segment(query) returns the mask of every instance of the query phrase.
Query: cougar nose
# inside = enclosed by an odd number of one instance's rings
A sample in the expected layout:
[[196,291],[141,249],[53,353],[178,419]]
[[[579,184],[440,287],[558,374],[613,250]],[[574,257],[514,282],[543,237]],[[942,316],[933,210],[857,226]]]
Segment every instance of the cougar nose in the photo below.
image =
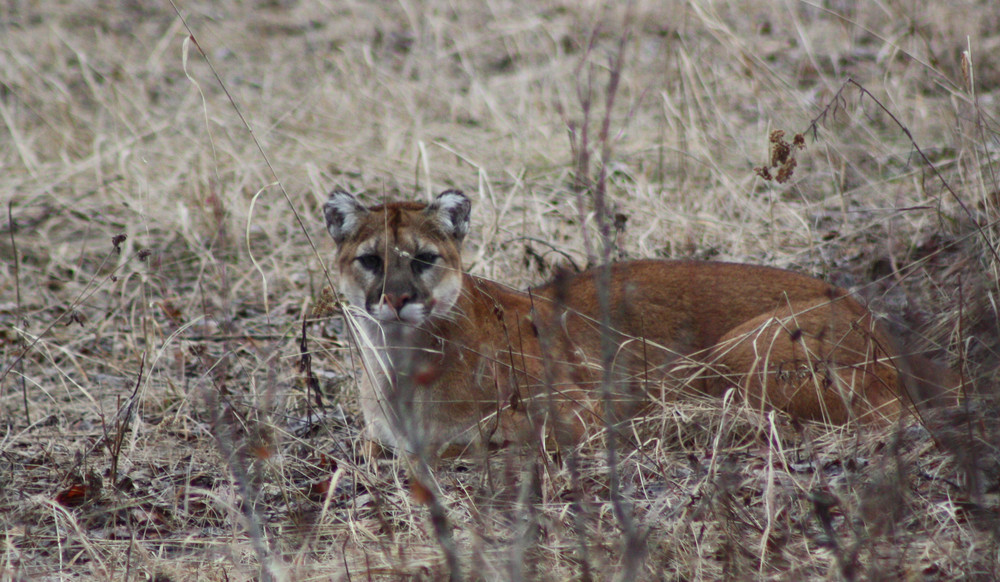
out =
[[411,295],[408,293],[399,294],[387,293],[383,295],[383,301],[388,304],[398,313],[411,299]]

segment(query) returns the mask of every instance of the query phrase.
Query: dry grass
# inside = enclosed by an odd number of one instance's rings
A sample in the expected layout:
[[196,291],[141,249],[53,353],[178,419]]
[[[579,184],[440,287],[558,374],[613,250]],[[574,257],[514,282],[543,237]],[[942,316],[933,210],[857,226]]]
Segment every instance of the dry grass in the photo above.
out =
[[[181,1],[180,10],[255,133],[252,137],[169,4],[111,0],[66,3],[45,0],[0,6],[0,157],[4,211],[0,289],[0,579],[438,579],[449,576],[448,553],[464,577],[476,579],[609,579],[632,567],[639,579],[995,579],[1000,576],[997,384],[1000,185],[997,109],[1000,98],[1000,12],[988,1],[911,3],[634,2],[630,29],[624,9],[561,3]],[[335,183],[377,198],[423,196],[448,186],[463,188],[476,203],[466,263],[474,273],[520,286],[540,282],[567,257],[582,266],[597,235],[592,196],[577,197],[573,185],[596,177],[604,167],[607,211],[628,218],[617,239],[621,256],[731,259],[794,268],[851,288],[894,322],[912,349],[928,352],[977,382],[972,411],[943,412],[933,436],[917,421],[861,431],[799,426],[722,402],[682,402],[636,422],[633,447],[619,449],[620,493],[610,493],[605,452],[598,443],[553,455],[511,450],[441,464],[417,481],[404,460],[367,460],[358,450],[353,361],[336,318],[305,323],[313,377],[300,369],[302,325],[327,284],[322,259],[329,251],[318,205]],[[763,181],[753,170],[769,161],[769,134],[807,132],[789,182]],[[613,57],[624,33],[626,50],[606,141],[599,139]],[[444,513],[432,518],[424,502],[434,491]],[[593,90],[589,117],[580,104],[589,80]],[[590,138],[581,150],[585,116]]]

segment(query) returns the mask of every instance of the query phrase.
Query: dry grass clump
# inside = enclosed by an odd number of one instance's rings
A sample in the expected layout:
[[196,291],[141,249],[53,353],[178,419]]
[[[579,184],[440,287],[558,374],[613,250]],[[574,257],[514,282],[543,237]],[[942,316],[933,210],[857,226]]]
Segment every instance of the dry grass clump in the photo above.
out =
[[[998,265],[998,129],[1000,13],[989,3],[780,4],[761,2],[632,3],[618,7],[547,3],[221,1],[177,3],[198,45],[170,5],[116,1],[62,3],[45,0],[0,6],[0,165],[3,169],[0,283],[0,579],[521,579],[994,579],[998,578]],[[367,198],[418,197],[454,185],[476,202],[466,257],[471,272],[517,286],[540,283],[558,266],[600,260],[603,234],[614,243],[610,258],[688,257],[765,263],[811,273],[851,289],[892,322],[909,349],[929,354],[973,382],[965,406],[879,428],[803,426],[726,401],[677,401],[633,422],[610,465],[603,439],[566,451],[510,448],[426,466],[406,458],[373,458],[361,451],[354,381],[357,367],[338,318],[310,316],[328,284],[320,204],[335,183]],[[772,159],[772,148],[799,135],[806,143]]]

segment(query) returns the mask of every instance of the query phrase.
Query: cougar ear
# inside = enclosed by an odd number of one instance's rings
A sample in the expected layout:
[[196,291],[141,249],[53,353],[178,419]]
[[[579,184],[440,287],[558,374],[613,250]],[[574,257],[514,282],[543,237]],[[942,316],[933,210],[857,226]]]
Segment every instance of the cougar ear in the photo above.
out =
[[460,190],[451,189],[445,191],[438,195],[432,203],[427,206],[425,212],[435,217],[442,229],[458,241],[462,240],[468,232],[470,224],[471,202]]
[[324,206],[324,212],[328,231],[334,240],[339,244],[356,232],[362,218],[369,213],[368,209],[357,201],[353,195],[338,187],[333,190]]

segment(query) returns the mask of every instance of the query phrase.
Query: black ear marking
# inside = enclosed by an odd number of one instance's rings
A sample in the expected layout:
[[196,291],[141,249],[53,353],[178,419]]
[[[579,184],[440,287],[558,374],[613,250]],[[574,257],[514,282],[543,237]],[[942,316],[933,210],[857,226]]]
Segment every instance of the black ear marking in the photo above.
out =
[[324,206],[324,213],[328,231],[333,239],[339,244],[356,232],[361,218],[369,212],[367,208],[358,202],[354,196],[339,187],[333,190]]
[[464,193],[456,189],[450,189],[439,194],[432,203],[428,205],[426,212],[434,216],[444,230],[457,240],[461,241],[469,231],[471,208],[471,202]]

